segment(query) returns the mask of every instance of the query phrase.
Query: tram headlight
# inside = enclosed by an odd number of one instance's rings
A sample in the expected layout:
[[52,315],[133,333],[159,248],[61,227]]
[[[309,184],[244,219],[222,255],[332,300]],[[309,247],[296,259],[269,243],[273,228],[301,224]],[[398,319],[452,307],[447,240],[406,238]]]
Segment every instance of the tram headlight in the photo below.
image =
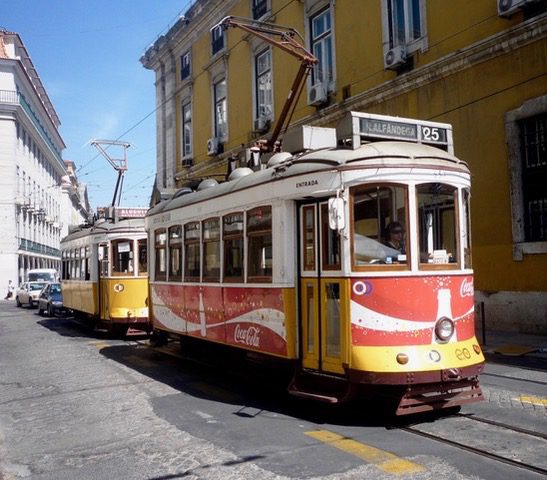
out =
[[435,326],[435,333],[438,339],[444,342],[448,341],[454,332],[454,322],[450,319],[446,317],[441,317],[437,322]]

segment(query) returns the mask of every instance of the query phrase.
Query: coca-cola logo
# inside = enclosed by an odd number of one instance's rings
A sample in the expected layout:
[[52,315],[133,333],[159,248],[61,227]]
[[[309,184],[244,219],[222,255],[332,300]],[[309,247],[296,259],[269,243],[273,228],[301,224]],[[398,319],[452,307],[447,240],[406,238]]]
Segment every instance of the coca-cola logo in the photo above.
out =
[[234,338],[235,343],[240,343],[252,347],[256,348],[260,348],[260,330],[258,327],[250,326],[247,328],[243,328],[238,324],[235,329]]
[[474,290],[473,279],[471,278],[465,278],[462,282],[460,288],[460,293],[461,297],[472,296],[474,295]]

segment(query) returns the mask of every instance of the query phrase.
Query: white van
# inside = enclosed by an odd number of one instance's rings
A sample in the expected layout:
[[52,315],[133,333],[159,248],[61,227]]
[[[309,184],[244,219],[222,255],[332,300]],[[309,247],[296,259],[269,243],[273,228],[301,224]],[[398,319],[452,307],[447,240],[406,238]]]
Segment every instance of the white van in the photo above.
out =
[[58,273],[56,269],[45,268],[43,269],[32,269],[28,270],[27,275],[27,281],[31,282],[38,281],[54,282],[58,280]]

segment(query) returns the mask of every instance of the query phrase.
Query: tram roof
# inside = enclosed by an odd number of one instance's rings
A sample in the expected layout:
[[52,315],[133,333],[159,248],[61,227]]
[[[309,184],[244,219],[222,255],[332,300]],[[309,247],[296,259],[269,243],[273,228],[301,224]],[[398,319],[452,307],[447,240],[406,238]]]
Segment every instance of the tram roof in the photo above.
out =
[[332,148],[306,152],[298,156],[289,157],[287,161],[275,165],[267,169],[254,172],[236,179],[222,183],[207,189],[173,197],[160,203],[148,211],[148,216],[211,199],[247,188],[300,175],[330,170],[343,170],[347,168],[406,168],[415,167],[447,169],[460,172],[469,173],[467,164],[453,155],[441,149],[426,145],[400,141],[381,141],[364,144],[355,149],[345,148]]
[[129,232],[137,232],[141,231],[144,232],[144,217],[142,218],[133,218],[123,219],[116,222],[112,222],[107,220],[100,220],[91,225],[84,225],[73,231],[61,240],[63,242],[85,237],[90,235],[101,234]]

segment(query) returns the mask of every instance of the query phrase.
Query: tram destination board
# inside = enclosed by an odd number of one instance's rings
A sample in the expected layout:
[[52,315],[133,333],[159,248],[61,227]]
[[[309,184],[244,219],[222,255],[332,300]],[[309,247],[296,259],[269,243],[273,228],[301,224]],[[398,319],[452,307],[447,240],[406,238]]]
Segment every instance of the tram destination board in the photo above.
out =
[[353,148],[358,148],[364,142],[383,140],[397,140],[431,145],[453,154],[453,143],[452,128],[451,124],[417,119],[366,113],[362,112],[350,111],[341,119],[336,128],[338,142],[350,141]]
[[365,138],[380,138],[395,139],[430,144],[434,144],[446,150],[448,143],[448,138],[447,129],[439,126],[425,125],[418,123],[403,122],[394,120],[385,120],[373,118],[359,118],[359,134]]

